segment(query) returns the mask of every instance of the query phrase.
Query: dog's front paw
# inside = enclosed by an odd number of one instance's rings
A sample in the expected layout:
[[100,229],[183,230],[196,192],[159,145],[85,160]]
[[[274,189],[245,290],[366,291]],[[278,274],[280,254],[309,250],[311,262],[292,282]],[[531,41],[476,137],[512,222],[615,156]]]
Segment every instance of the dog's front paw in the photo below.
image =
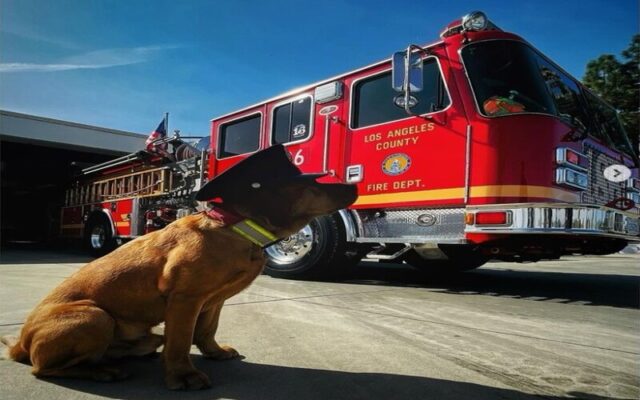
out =
[[210,359],[217,360],[226,360],[240,357],[239,352],[232,347],[226,345],[222,345],[217,349],[209,351],[203,351],[203,356]]
[[167,387],[171,390],[199,390],[209,388],[211,387],[211,383],[207,375],[200,371],[195,369],[184,372],[170,372],[166,374],[165,379]]

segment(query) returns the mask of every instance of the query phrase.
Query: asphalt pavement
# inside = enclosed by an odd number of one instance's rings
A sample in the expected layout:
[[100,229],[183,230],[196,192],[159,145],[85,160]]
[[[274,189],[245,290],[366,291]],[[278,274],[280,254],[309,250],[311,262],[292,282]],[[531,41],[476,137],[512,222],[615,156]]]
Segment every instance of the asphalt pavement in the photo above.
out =
[[[640,399],[640,255],[618,254],[604,257],[572,257],[532,264],[490,263],[477,270],[454,277],[433,279],[405,266],[363,262],[352,275],[339,282],[301,282],[261,276],[248,289],[228,301],[222,313],[217,341],[234,346],[244,358],[228,361],[210,361],[199,356],[196,348],[191,349],[195,366],[211,377],[213,388],[194,392],[174,392],[164,389],[160,358],[128,359],[121,366],[133,376],[127,380],[113,383],[100,383],[70,379],[37,379],[30,374],[30,366],[7,360],[0,360],[0,399],[226,399],[258,400],[263,399],[550,399],[569,398],[594,399]],[[10,249],[0,251],[0,335],[17,333],[29,312],[46,293],[90,259],[77,252]]]

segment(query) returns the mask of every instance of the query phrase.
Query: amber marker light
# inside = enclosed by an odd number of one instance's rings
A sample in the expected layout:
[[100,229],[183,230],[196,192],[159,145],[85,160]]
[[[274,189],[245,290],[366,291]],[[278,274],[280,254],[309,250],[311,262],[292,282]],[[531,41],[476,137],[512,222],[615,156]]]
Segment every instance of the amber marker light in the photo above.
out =
[[475,214],[473,213],[465,213],[465,221],[466,225],[473,225],[475,221]]

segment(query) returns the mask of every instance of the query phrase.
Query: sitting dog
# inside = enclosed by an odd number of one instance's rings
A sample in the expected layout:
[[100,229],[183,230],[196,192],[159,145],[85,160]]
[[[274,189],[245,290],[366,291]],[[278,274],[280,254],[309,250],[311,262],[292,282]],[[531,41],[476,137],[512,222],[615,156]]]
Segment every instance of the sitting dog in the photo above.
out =
[[[231,347],[218,344],[214,338],[223,302],[247,287],[261,272],[265,263],[263,247],[298,231],[314,218],[350,206],[357,197],[355,185],[323,184],[315,181],[321,175],[303,174],[292,164],[284,146],[278,145],[254,154],[207,183],[196,195],[196,200],[222,199],[213,210],[184,217],[159,230],[138,238],[83,267],[56,287],[29,315],[16,342],[8,348],[10,357],[16,361],[31,362],[36,377],[70,377],[109,381],[125,378],[125,374],[105,361],[123,357],[153,354],[162,343],[166,385],[171,389],[199,389],[210,387],[209,378],[192,365],[189,355],[191,345],[195,344],[206,358],[219,359],[237,358],[238,352]],[[164,337],[151,333],[151,327],[165,323]]]

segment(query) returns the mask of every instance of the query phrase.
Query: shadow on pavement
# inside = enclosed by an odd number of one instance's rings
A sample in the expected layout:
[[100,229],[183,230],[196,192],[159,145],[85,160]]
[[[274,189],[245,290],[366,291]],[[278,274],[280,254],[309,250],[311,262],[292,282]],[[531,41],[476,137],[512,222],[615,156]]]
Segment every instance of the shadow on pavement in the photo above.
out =
[[[160,399],[211,399],[226,398],[242,400],[315,399],[458,399],[462,400],[475,399],[539,399],[540,397],[513,390],[489,387],[476,384],[413,376],[397,375],[381,373],[358,373],[258,364],[237,360],[222,362],[209,361],[201,357],[193,357],[195,366],[208,375],[212,380],[213,388],[204,390],[188,392],[176,392],[165,389],[162,377],[162,368],[159,360],[133,360],[123,369],[136,374],[127,380],[113,383],[100,383],[70,379],[47,379],[48,382],[73,390],[111,398],[135,400]],[[592,395],[577,393],[570,393],[576,398],[596,400],[605,398]],[[544,396],[545,399],[559,399],[564,397]]]
[[463,295],[477,295],[500,296],[538,301],[552,301],[558,303],[578,303],[582,305],[610,306],[624,308],[640,308],[640,276],[626,275],[590,274],[518,270],[496,269],[486,266],[472,271],[446,276],[430,276],[412,268],[403,265],[362,262],[351,275],[341,282],[353,284],[414,287],[430,289],[438,292]]
[[87,263],[95,259],[90,257],[85,250],[81,249],[77,246],[69,246],[33,245],[25,244],[21,245],[16,244],[12,245],[6,245],[0,248],[0,265],[5,264],[38,264],[61,263]]
[[[446,276],[432,276],[402,264],[362,262],[354,271],[342,280],[343,283],[385,286],[416,287],[451,294],[500,296],[525,299],[533,301],[546,301],[560,303],[574,303],[578,302],[582,305],[608,306],[624,308],[640,308],[640,275],[588,274],[524,270],[492,269],[490,265],[472,271]],[[0,248],[0,265],[7,264],[87,263],[93,260],[83,249],[71,246],[46,247],[38,246],[14,246]]]

